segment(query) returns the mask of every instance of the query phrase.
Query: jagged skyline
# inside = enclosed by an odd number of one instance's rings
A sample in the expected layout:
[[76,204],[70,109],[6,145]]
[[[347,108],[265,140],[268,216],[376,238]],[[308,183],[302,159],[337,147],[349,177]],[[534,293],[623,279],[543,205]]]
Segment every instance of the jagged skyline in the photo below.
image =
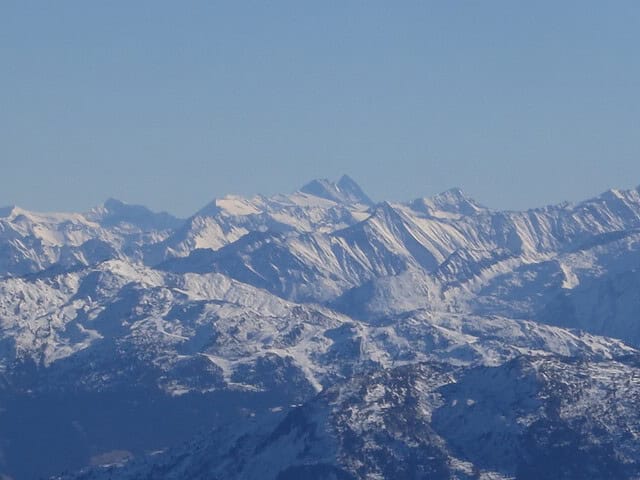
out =
[[[0,421],[0,473],[17,478],[41,478],[89,465],[133,462],[121,472],[105,467],[62,478],[146,478],[166,475],[139,474],[139,469],[171,472],[170,479],[208,480],[218,468],[237,472],[219,478],[300,478],[287,470],[316,465],[321,479],[325,468],[357,472],[359,448],[333,443],[331,431],[358,440],[371,455],[361,464],[370,471],[385,468],[384,478],[403,478],[404,459],[393,465],[374,453],[382,447],[403,458],[418,434],[420,445],[416,469],[436,468],[436,478],[449,479],[447,472],[487,470],[488,478],[511,478],[522,469],[555,475],[545,456],[558,454],[565,444],[538,442],[539,435],[569,434],[575,443],[561,463],[579,478],[596,467],[623,472],[615,478],[632,478],[640,466],[638,428],[640,313],[640,190],[610,190],[588,200],[522,212],[491,210],[457,190],[404,202],[372,201],[353,179],[344,176],[336,181],[312,180],[297,191],[265,197],[230,196],[212,200],[185,220],[113,200],[84,213],[37,213],[17,208],[0,211]],[[263,447],[229,463],[216,461],[219,432],[194,438],[201,427],[217,429],[230,425],[229,449],[244,431]],[[281,444],[279,430],[300,432]],[[504,453],[504,434],[513,439],[511,453]],[[477,442],[493,431],[496,443]],[[397,422],[422,427],[396,430]],[[269,462],[270,473],[252,468]],[[190,441],[186,455],[180,454],[182,441]],[[407,408],[389,408],[389,399]],[[306,416],[318,407],[323,414]]]
[[255,193],[244,195],[237,192],[229,192],[223,195],[212,197],[205,205],[188,212],[182,216],[175,215],[167,211],[155,209],[150,205],[127,202],[115,197],[108,197],[103,201],[84,210],[39,210],[29,209],[19,204],[8,204],[0,206],[0,218],[16,215],[22,212],[29,212],[47,215],[66,214],[112,215],[122,222],[122,215],[136,217],[154,216],[170,225],[195,215],[211,214],[219,210],[216,203],[233,201],[239,199],[246,201],[275,198],[300,193],[326,199],[337,203],[354,202],[369,206],[387,202],[413,204],[424,201],[437,203],[462,202],[465,206],[466,214],[479,208],[500,211],[524,212],[564,204],[577,204],[620,192],[640,191],[640,185],[624,188],[612,187],[588,197],[580,198],[574,201],[544,202],[540,205],[526,206],[521,209],[502,209],[489,206],[460,187],[452,187],[432,194],[396,199],[370,197],[367,191],[354,178],[347,174],[342,174],[336,181],[325,177],[309,180],[297,188],[284,192],[279,192],[269,195]]
[[639,95],[640,61],[635,48],[640,42],[640,8],[636,2],[533,2],[517,5],[507,2],[453,4],[410,1],[395,9],[386,2],[297,4],[200,3],[189,8],[167,2],[110,2],[98,5],[74,0],[62,4],[3,2],[0,18],[2,36],[0,89],[5,93],[0,111],[0,205],[15,203],[32,210],[80,211],[90,208],[109,196],[185,216],[212,198],[235,192],[244,195],[290,191],[309,178],[336,177],[345,172],[358,179],[373,198],[401,199],[435,194],[456,185],[495,209],[520,209],[590,197],[611,187],[630,188],[640,183]]

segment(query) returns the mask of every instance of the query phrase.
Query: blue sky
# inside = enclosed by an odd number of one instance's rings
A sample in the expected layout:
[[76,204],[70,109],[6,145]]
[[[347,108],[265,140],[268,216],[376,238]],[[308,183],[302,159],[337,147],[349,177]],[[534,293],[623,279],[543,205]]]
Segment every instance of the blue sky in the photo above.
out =
[[590,196],[611,187],[629,188],[640,182],[640,2],[550,1],[405,1],[274,1],[58,1],[2,0],[0,8],[0,202],[38,210],[85,210],[111,196],[182,215],[190,214],[217,195],[290,192],[312,178],[352,175],[374,199],[404,199],[430,195],[457,185],[490,207],[519,209]]

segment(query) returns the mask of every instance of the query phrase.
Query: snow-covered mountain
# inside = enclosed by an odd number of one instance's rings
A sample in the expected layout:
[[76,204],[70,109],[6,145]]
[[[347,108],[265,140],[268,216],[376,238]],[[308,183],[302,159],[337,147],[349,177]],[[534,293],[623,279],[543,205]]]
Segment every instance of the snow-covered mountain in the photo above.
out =
[[[281,446],[254,443],[274,432],[292,405],[306,405],[289,413],[294,418],[318,408],[329,428],[311,439],[302,461],[281,457],[272,478],[297,478],[303,474],[326,478],[393,478],[394,460],[385,467],[379,454],[359,458],[354,449],[369,435],[375,445],[402,464],[414,462],[416,479],[429,470],[447,478],[513,478],[538,478],[519,449],[503,455],[494,443],[488,453],[457,444],[454,434],[473,412],[445,406],[455,385],[468,385],[474,395],[499,395],[499,388],[518,393],[513,402],[539,402],[522,417],[509,418],[508,434],[523,441],[556,442],[555,433],[519,430],[522,422],[557,427],[590,452],[591,436],[549,413],[561,401],[547,392],[546,381],[570,390],[581,375],[596,375],[579,417],[602,389],[615,392],[610,401],[615,408],[622,383],[608,377],[624,371],[633,377],[625,388],[635,395],[635,360],[640,342],[640,190],[610,191],[590,200],[518,212],[490,210],[457,189],[404,203],[373,202],[350,177],[338,181],[314,180],[292,194],[246,198],[230,196],[214,200],[186,220],[113,200],[84,214],[40,214],[13,207],[0,209],[0,426],[0,473],[16,478],[38,478],[66,470],[136,458],[131,468],[144,468],[155,458],[178,478],[212,478],[204,476],[179,477],[181,463],[171,460],[180,450],[146,459],[145,454],[185,442],[203,428],[251,432],[234,457],[217,470],[208,468],[227,454],[206,434],[197,442],[206,458],[188,454],[185,466],[221,478],[253,478],[243,465],[258,465]],[[372,411],[350,425],[349,408],[369,409],[367,397],[330,401],[337,392],[390,382],[393,391],[408,375],[423,386],[400,388],[388,402],[404,402],[378,417]],[[593,450],[625,474],[637,468],[638,452],[629,446],[634,430],[621,440],[608,430],[600,440],[610,447]],[[391,441],[386,426],[401,419],[420,426],[412,436]],[[484,375],[506,375],[516,369],[493,393],[483,390]],[[630,409],[619,407],[615,421],[637,422]],[[435,463],[413,450],[418,444],[439,460]],[[530,455],[557,455],[551,447]],[[225,468],[247,473],[234,477]],[[431,383],[431,374],[446,381]],[[102,475],[100,467],[87,475]]]
[[129,258],[134,261],[141,259],[141,251],[145,245],[158,243],[183,222],[165,213],[155,213],[142,206],[130,205],[110,198],[104,204],[85,213],[39,213],[27,211],[17,207],[0,208],[0,276],[18,276],[40,272],[53,267],[62,268],[79,265],[92,265],[111,258]]
[[232,479],[335,479],[348,480],[360,478],[419,479],[524,479],[528,480],[600,478],[628,479],[637,477],[640,467],[640,418],[637,407],[640,397],[640,374],[638,360],[589,362],[552,357],[522,356],[496,367],[483,366],[458,368],[439,363],[419,363],[355,377],[346,382],[333,385],[311,400],[283,414],[275,413],[233,429],[217,429],[173,450],[118,466],[89,470],[71,478],[83,480],[162,478],[179,480]]

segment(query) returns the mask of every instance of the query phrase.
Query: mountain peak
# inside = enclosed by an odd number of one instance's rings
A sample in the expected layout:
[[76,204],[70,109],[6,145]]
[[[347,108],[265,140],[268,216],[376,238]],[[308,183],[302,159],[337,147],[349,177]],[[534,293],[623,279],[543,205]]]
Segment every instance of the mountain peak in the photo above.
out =
[[364,192],[361,188],[352,178],[347,175],[343,175],[336,183],[327,179],[316,179],[304,185],[300,190],[301,192],[340,203],[346,203],[351,204],[358,203],[368,205],[373,205],[372,201]]
[[410,203],[411,207],[417,210],[432,214],[437,211],[462,215],[473,215],[487,208],[470,197],[460,188],[454,187],[431,197],[418,199]]
[[[130,208],[136,208],[136,206],[130,205],[120,200],[110,197],[101,204],[91,209],[88,213],[92,220],[98,220],[114,216],[126,211]],[[138,207],[142,209],[147,207]]]
[[106,199],[103,205],[106,208],[119,208],[128,205],[128,203],[112,197]]
[[374,209],[370,218],[376,218],[384,223],[388,225],[394,225],[403,222],[402,216],[390,202],[386,201],[383,201],[377,204],[376,204]]
[[0,218],[8,218],[12,216],[17,209],[18,208],[14,205],[10,205],[8,206],[0,207]]
[[105,226],[113,226],[122,223],[128,223],[136,226],[144,230],[173,228],[181,224],[180,220],[165,212],[156,213],[146,207],[139,205],[129,204],[114,198],[108,198],[102,205],[91,210],[87,217]]
[[345,174],[339,180],[336,185],[340,190],[343,194],[348,194],[355,198],[359,199],[359,203],[368,204],[370,205],[374,203],[362,189],[358,183],[349,176]]
[[[17,218],[23,216],[30,217],[28,216],[34,215],[35,212],[30,211],[20,207],[16,205],[7,205],[9,206],[0,207],[0,219],[4,219],[9,221],[13,221]],[[50,216],[56,214],[49,214]]]

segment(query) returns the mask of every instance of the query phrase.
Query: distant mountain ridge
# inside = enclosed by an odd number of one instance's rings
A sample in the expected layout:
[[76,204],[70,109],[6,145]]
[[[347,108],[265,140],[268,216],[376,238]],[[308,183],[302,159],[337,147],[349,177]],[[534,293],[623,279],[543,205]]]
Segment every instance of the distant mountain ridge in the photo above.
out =
[[368,197],[357,183],[350,176],[344,175],[336,182],[332,182],[326,179],[320,179],[314,180],[303,186],[299,191],[312,195],[341,203],[358,203],[366,205],[373,205],[374,202]]
[[[232,195],[214,200],[185,220],[112,199],[86,213],[34,213],[15,207],[0,208],[0,425],[0,473],[17,478],[40,478],[117,458],[135,458],[129,470],[94,468],[78,478],[152,478],[154,457],[171,478],[259,478],[259,463],[272,465],[264,478],[394,478],[401,474],[409,478],[552,478],[542,463],[564,456],[559,435],[581,452],[592,452],[593,458],[567,455],[566,477],[600,471],[594,461],[611,467],[623,479],[638,474],[637,430],[624,429],[624,438],[604,427],[608,420],[635,426],[639,416],[617,392],[635,396],[640,327],[640,189],[611,190],[589,200],[522,211],[500,211],[487,208],[458,189],[406,202],[373,201],[354,180],[345,175],[337,181],[315,179],[294,193],[246,198]],[[498,416],[500,388],[515,392],[525,412],[500,424],[505,436],[522,446],[539,440],[535,451],[513,450],[499,455],[499,441],[486,451],[455,441],[456,436],[490,434],[473,413],[450,404],[485,397],[495,403],[485,412]],[[175,446],[195,436],[199,428],[222,433],[228,423],[238,455],[223,452],[208,432],[197,441],[197,452],[186,454]],[[570,392],[580,410],[598,428],[582,430],[576,417],[556,407],[562,400],[551,388]],[[326,431],[309,425],[306,411],[330,420]],[[611,392],[605,403],[616,410],[611,418],[596,406],[600,392]],[[490,382],[505,374],[503,386],[489,392],[476,382]],[[427,409],[427,397],[442,399],[429,407],[436,417],[415,409],[415,402]],[[350,408],[370,412],[373,419],[349,417]],[[591,385],[578,380],[586,374],[601,375]],[[274,463],[280,446],[292,454]],[[167,454],[146,458],[147,453],[167,449]],[[354,452],[367,439],[364,457]],[[397,422],[419,425],[413,433]],[[435,387],[428,382],[447,377]],[[251,440],[235,436],[242,430]]]

